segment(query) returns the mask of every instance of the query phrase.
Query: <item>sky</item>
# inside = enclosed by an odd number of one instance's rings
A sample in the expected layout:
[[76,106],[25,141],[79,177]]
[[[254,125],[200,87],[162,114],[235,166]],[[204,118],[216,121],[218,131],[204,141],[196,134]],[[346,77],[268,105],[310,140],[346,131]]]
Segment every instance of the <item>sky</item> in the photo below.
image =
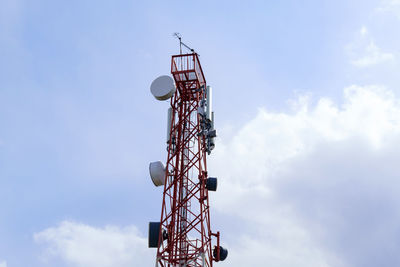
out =
[[165,143],[167,102],[155,101],[149,90],[151,82],[160,75],[169,74],[171,55],[179,53],[178,41],[171,36],[178,31],[185,42],[199,53],[207,83],[213,87],[213,102],[217,132],[216,148],[208,159],[210,175],[218,177],[218,189],[211,197],[212,229],[221,232],[223,246],[229,249],[229,257],[215,266],[326,267],[391,267],[400,265],[400,96],[400,0],[222,1],[44,1],[1,0],[0,9],[0,267],[112,267],[154,266],[156,250],[147,248],[147,224],[160,218],[162,190],[153,186],[148,173],[148,162],[166,159]]

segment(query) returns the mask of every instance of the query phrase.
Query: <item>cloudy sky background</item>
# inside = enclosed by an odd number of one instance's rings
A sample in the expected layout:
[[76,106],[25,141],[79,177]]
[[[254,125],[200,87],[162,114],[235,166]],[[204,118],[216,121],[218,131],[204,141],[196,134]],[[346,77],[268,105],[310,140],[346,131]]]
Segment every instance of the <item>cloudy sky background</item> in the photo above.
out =
[[178,52],[178,45],[171,33],[180,32],[186,42],[198,51],[208,83],[213,86],[218,137],[216,149],[209,158],[209,173],[219,178],[219,189],[211,198],[213,229],[222,231],[222,242],[229,250],[229,258],[217,266],[326,267],[391,267],[400,265],[400,166],[400,0],[334,1],[184,1],[70,1],[66,2],[2,0],[0,8],[0,267],[50,266],[103,267],[153,266],[155,251],[147,248],[147,223],[160,217],[161,191],[153,186],[148,175],[148,161],[165,160],[165,135],[167,102],[155,102],[149,91],[149,85],[156,76],[169,73],[171,55]]

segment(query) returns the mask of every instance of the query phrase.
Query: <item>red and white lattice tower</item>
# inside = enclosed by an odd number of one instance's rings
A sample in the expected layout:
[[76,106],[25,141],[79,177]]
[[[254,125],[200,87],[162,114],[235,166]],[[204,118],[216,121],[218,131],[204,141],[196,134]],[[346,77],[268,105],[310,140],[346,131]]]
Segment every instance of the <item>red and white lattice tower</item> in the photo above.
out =
[[[169,267],[183,266],[187,267],[212,266],[214,261],[225,260],[228,251],[219,245],[219,232],[215,233],[211,232],[210,216],[209,191],[216,191],[217,185],[217,178],[208,177],[207,168],[207,156],[214,147],[214,139],[216,135],[213,124],[213,113],[211,109],[211,88],[207,86],[205,77],[200,63],[198,54],[193,51],[189,54],[172,55],[171,72],[174,82],[174,88],[166,90],[165,87],[171,87],[167,76],[161,76],[152,83],[152,92],[158,100],[171,98],[168,116],[168,154],[165,167],[159,162],[150,163],[150,173],[155,185],[164,185],[160,222],[149,223],[149,247],[157,247],[156,266]],[[215,243],[212,246],[212,236]]]

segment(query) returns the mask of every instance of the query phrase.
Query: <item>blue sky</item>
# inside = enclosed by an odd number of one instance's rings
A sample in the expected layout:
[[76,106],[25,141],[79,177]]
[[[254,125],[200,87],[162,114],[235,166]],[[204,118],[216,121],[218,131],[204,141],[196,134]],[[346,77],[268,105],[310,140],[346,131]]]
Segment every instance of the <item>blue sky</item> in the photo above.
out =
[[166,159],[165,136],[167,102],[155,102],[148,89],[153,78],[170,72],[170,56],[179,52],[178,42],[171,33],[181,32],[184,42],[198,50],[208,84],[213,85],[218,141],[214,154],[209,159],[211,172],[218,176],[221,185],[212,200],[214,229],[222,231],[231,256],[220,266],[396,266],[400,261],[398,254],[400,219],[398,189],[400,125],[400,96],[399,55],[400,4],[399,0],[337,1],[161,1],[37,1],[3,0],[0,6],[0,267],[47,266],[146,266],[153,264],[155,252],[146,248],[147,223],[160,217],[161,191],[153,186],[148,176],[148,162]]

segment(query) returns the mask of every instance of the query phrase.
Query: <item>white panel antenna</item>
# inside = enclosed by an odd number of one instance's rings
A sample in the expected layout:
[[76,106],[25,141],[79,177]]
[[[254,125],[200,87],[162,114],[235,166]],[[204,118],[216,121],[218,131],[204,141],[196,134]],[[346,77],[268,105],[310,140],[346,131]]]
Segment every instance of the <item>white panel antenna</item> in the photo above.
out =
[[213,118],[211,118],[212,108],[212,88],[209,86],[207,86],[206,91],[206,118],[210,120]]
[[166,142],[168,143],[170,139],[170,135],[172,120],[172,109],[170,106],[168,110],[167,123],[167,138]]

